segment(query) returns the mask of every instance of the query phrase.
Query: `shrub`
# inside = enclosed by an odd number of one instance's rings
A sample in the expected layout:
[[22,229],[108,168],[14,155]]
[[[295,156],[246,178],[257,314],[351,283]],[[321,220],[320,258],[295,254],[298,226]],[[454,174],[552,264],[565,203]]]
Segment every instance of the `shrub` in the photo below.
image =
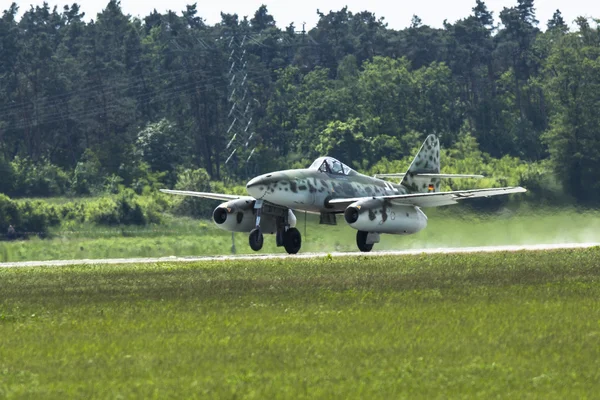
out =
[[[215,202],[199,198],[184,196],[177,196],[173,202],[173,210],[175,214],[196,217],[210,217],[215,206]],[[210,179],[205,169],[185,169],[178,174],[178,179],[174,189],[193,191],[206,192],[211,190]]]
[[92,151],[88,149],[84,153],[81,159],[77,164],[74,170],[71,182],[71,190],[75,193],[81,195],[88,195],[98,190],[99,187],[102,180],[101,165],[96,155]]
[[35,163],[29,158],[24,158],[16,157],[11,164],[14,172],[14,184],[13,193],[18,196],[39,197],[45,197],[64,194],[67,190],[69,179],[67,174],[61,169],[46,160],[42,160]]
[[152,172],[149,165],[142,161],[133,160],[130,164],[124,164],[120,166],[119,176],[123,178],[122,183],[127,186],[131,187],[138,195],[147,195],[165,186],[163,183],[167,174],[166,172]]
[[59,214],[62,221],[68,221],[85,222],[86,218],[86,208],[85,203],[79,202],[67,202],[69,203],[62,204],[59,208]]
[[0,195],[0,229],[1,237],[6,237],[5,233],[8,231],[8,227],[12,225],[18,234],[25,235],[29,233],[34,233],[42,236],[46,235],[49,227],[60,224],[61,220],[61,215],[57,206],[49,204],[39,200],[31,201],[16,202],[4,195]]
[[42,201],[36,200],[38,201],[26,201],[18,204],[18,208],[20,216],[20,229],[17,230],[41,236],[45,236],[49,227],[52,226],[58,225],[60,222],[59,214],[56,206],[45,203]]
[[102,198],[93,202],[89,202],[86,206],[86,221],[104,225],[116,225],[119,223],[119,219],[116,202],[111,198]]
[[123,191],[118,197],[116,202],[119,219],[119,223],[127,225],[145,225],[147,221],[141,206],[136,200],[134,194],[129,191]]
[[7,195],[0,194],[0,238],[4,236],[8,229],[9,225],[18,226],[20,223],[20,218],[19,211],[15,202],[11,200]]
[[155,223],[160,222],[160,212],[158,206],[154,207],[147,203],[144,207],[132,190],[126,190],[113,198],[102,198],[96,201],[87,203],[86,217],[86,221],[102,225],[145,225],[150,222]]
[[122,190],[124,189],[123,183],[123,179],[120,176],[113,174],[111,175],[105,179],[104,187],[106,192],[113,194],[117,194],[118,193]]

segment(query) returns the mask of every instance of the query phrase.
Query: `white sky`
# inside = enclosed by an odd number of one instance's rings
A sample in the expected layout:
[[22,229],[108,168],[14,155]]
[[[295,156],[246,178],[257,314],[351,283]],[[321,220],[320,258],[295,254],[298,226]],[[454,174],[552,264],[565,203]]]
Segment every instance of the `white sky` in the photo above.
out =
[[[444,19],[452,22],[470,15],[475,0],[351,0],[304,0],[296,1],[274,0],[225,0],[217,1],[197,0],[198,15],[211,25],[220,21],[220,12],[236,13],[241,17],[247,15],[250,19],[261,4],[267,5],[269,13],[273,15],[279,28],[283,28],[293,22],[298,30],[305,21],[307,25],[307,30],[315,26],[318,19],[316,10],[326,13],[332,10],[336,11],[347,5],[350,11],[354,13],[366,10],[373,12],[378,18],[384,16],[389,28],[401,29],[409,25],[413,14],[418,15],[425,24],[435,27],[442,27]],[[547,21],[557,8],[561,10],[564,19],[570,24],[578,16],[583,16],[600,18],[600,0],[536,0],[535,5],[537,18],[540,22],[540,28],[545,29]],[[180,14],[187,4],[193,4],[195,0],[121,0],[121,6],[124,12],[133,16],[145,17],[154,9],[160,12],[170,9]],[[106,6],[109,0],[46,0],[52,9],[56,4],[60,11],[65,4],[78,3],[86,16],[86,20],[96,19],[96,14]],[[516,5],[517,0],[486,0],[485,2],[490,10],[494,12],[495,23],[499,23],[499,13],[503,8]],[[41,5],[43,0],[0,0],[0,10],[6,10],[10,5],[14,1],[20,6],[19,16],[33,5]]]

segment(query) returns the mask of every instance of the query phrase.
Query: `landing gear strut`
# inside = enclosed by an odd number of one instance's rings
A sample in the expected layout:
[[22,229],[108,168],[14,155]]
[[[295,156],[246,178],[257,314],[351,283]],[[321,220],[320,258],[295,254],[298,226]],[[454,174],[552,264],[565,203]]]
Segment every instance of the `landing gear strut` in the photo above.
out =
[[[253,251],[257,251],[261,250],[264,242],[263,233],[263,227],[267,233],[273,233],[276,229],[276,242],[278,247],[284,247],[287,253],[292,254],[298,253],[301,247],[301,235],[298,229],[290,226],[295,225],[296,219],[291,210],[268,203],[264,204],[262,199],[257,199],[254,205],[256,220],[255,228],[250,232],[249,239],[249,244]],[[264,223],[261,229],[261,217],[264,211],[267,218]]]
[[371,251],[373,247],[373,243],[369,244],[367,244],[367,239],[369,235],[369,232],[362,231],[358,231],[357,234],[356,238],[356,242],[358,247],[361,252],[369,252]]
[[262,200],[256,200],[254,207],[256,210],[256,227],[250,232],[249,239],[249,244],[252,250],[257,251],[261,250],[263,246],[264,238],[260,228],[261,215],[263,202]]

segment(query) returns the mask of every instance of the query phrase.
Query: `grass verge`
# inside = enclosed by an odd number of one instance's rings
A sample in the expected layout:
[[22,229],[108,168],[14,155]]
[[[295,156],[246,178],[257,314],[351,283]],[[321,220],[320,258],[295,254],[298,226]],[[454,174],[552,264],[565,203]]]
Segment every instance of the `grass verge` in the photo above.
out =
[[[102,227],[91,225],[76,225],[64,227],[51,231],[52,239],[38,239],[10,242],[0,242],[0,262],[38,260],[115,258],[132,257],[189,256],[231,254],[231,233],[219,229],[210,221],[200,221],[187,218],[166,217],[164,225],[145,227]],[[444,209],[427,209],[428,227],[418,234],[408,236],[382,235],[382,242],[376,245],[374,249],[389,250],[476,246],[600,242],[600,212],[565,209],[534,210],[526,207],[515,210],[508,209],[487,214],[451,207]],[[304,216],[301,212],[298,216],[298,226],[303,236],[302,252],[357,251],[355,241],[356,231],[346,225],[341,215],[338,219],[338,226],[318,226],[318,216],[308,216],[305,230]],[[249,247],[247,234],[235,233],[236,253],[253,253]],[[265,244],[262,252],[283,253],[285,249],[276,247],[274,235],[265,235]]]
[[255,398],[592,398],[600,389],[600,310],[597,300],[600,295],[600,249],[589,250],[401,257],[326,258],[315,260],[285,260],[154,265],[0,269],[0,398],[32,397]]

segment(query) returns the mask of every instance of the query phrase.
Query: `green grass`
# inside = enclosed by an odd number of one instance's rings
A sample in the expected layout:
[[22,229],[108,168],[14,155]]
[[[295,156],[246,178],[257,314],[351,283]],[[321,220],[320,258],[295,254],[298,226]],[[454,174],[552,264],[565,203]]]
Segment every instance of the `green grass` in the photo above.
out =
[[600,296],[600,248],[590,250],[460,255],[435,255],[410,257],[293,259],[253,262],[224,262],[133,266],[0,269],[0,398],[383,398],[594,398],[600,390],[600,308],[597,301]]
[[[210,221],[200,221],[187,218],[175,218],[167,216],[164,225],[148,227],[101,227],[90,225],[73,225],[51,230],[53,238],[48,240],[35,239],[13,242],[0,242],[0,262],[35,260],[171,256],[215,255],[231,253],[231,233],[219,229]],[[587,242],[600,242],[600,211],[578,211],[571,209],[555,209],[537,210],[525,207],[515,210],[508,209],[488,214],[463,210],[457,206],[441,209],[426,209],[429,219],[428,227],[419,234],[408,236],[382,235],[382,242],[376,245],[375,249],[392,250],[450,247]],[[298,213],[298,227],[303,235],[302,252],[356,251],[355,237],[356,231],[346,225],[340,215],[337,226],[320,226],[316,216],[309,216],[304,236],[304,214]],[[252,253],[248,245],[247,234],[235,233],[236,253]],[[284,253],[284,249],[275,247],[275,237],[266,234],[263,252]]]

